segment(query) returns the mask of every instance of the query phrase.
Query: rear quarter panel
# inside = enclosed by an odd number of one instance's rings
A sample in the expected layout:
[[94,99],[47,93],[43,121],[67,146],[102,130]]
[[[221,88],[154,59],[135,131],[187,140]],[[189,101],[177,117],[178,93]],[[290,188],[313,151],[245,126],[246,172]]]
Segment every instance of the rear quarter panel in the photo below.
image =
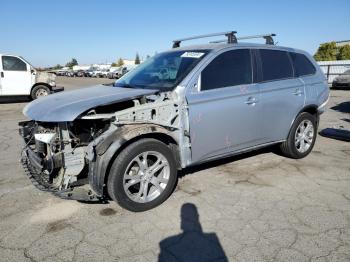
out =
[[305,85],[305,104],[306,106],[311,105],[315,105],[320,108],[319,109],[321,114],[324,110],[324,107],[329,97],[329,89],[326,78],[323,72],[312,56],[311,56],[305,52],[303,52],[309,59],[312,62],[316,69],[316,73],[313,75],[304,76],[300,78],[303,81]]

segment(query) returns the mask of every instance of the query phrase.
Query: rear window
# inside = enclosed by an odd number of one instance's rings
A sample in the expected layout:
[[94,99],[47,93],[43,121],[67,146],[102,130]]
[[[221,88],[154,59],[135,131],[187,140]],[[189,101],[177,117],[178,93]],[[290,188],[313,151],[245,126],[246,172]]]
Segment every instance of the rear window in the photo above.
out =
[[233,86],[252,83],[252,71],[250,51],[249,49],[238,49],[229,51],[228,51],[219,55],[202,71],[201,76],[201,90],[208,90],[213,89]]
[[293,70],[291,62],[287,52],[285,51],[273,50],[261,49],[260,54],[262,69],[262,80],[265,81],[277,80],[282,79],[289,78],[293,77]]
[[309,60],[305,55],[297,53],[290,53],[292,60],[296,77],[315,74],[316,70],[312,63]]

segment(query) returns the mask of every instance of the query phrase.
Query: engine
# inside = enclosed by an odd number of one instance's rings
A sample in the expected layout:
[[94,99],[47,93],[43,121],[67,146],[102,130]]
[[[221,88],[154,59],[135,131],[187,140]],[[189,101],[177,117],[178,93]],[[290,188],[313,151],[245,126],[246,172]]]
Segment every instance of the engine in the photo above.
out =
[[22,162],[28,170],[30,177],[34,179],[40,189],[52,191],[59,191],[70,190],[76,186],[81,186],[87,175],[87,164],[85,160],[85,148],[89,143],[104,132],[110,126],[110,121],[102,120],[84,120],[80,119],[73,122],[53,123],[49,123],[29,121],[20,123],[20,133],[26,144],[22,153]]

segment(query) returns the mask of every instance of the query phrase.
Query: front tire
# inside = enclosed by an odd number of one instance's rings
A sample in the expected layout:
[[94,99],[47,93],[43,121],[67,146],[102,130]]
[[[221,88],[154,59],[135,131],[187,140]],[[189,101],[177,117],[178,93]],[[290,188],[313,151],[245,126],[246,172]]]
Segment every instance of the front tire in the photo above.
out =
[[107,183],[109,196],[122,207],[130,211],[139,212],[151,209],[163,203],[170,195],[173,191],[177,180],[177,171],[175,159],[172,151],[167,145],[155,139],[148,138],[139,140],[125,148],[116,158],[112,164]]
[[312,150],[316,140],[317,132],[317,121],[315,116],[306,112],[302,112],[304,113],[299,114],[295,120],[293,124],[289,134],[287,140],[280,145],[281,150],[283,155],[290,158],[298,159],[306,157]]
[[34,100],[40,97],[42,97],[46,96],[50,94],[50,90],[47,86],[41,85],[37,85],[39,86],[36,86],[32,89],[31,94],[31,98]]

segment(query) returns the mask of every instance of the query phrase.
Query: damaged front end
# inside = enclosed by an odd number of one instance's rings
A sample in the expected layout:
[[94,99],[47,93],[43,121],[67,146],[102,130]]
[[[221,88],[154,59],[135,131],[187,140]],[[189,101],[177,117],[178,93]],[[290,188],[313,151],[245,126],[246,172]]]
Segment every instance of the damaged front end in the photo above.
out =
[[102,133],[110,125],[103,121],[84,121],[78,120],[74,122],[52,123],[29,121],[19,123],[20,127],[19,131],[26,144],[22,152],[21,162],[25,168],[26,172],[35,186],[41,190],[51,192],[60,197],[65,198],[86,201],[97,201],[101,200],[101,196],[95,195],[88,185],[87,172],[87,163],[85,159],[85,148],[91,141]]
[[[187,113],[186,107],[176,102],[177,99],[166,93],[158,93],[154,94],[136,96],[129,99],[95,106],[84,111],[72,121],[67,120],[58,122],[47,122],[47,116],[43,115],[40,117],[46,117],[44,121],[37,120],[27,121],[19,123],[21,135],[26,143],[22,153],[22,163],[29,177],[39,189],[50,192],[62,198],[86,201],[104,201],[108,195],[106,191],[105,186],[110,164],[119,148],[126,142],[141,136],[151,134],[163,135],[169,137],[182,151],[189,150],[189,138],[183,134],[187,133],[179,130],[188,129],[181,120],[183,113]],[[27,112],[33,112],[35,108],[26,108]],[[183,160],[177,159],[180,167]],[[187,155],[176,152],[176,156]],[[49,114],[53,115],[53,111]],[[174,148],[174,152],[178,150]]]

